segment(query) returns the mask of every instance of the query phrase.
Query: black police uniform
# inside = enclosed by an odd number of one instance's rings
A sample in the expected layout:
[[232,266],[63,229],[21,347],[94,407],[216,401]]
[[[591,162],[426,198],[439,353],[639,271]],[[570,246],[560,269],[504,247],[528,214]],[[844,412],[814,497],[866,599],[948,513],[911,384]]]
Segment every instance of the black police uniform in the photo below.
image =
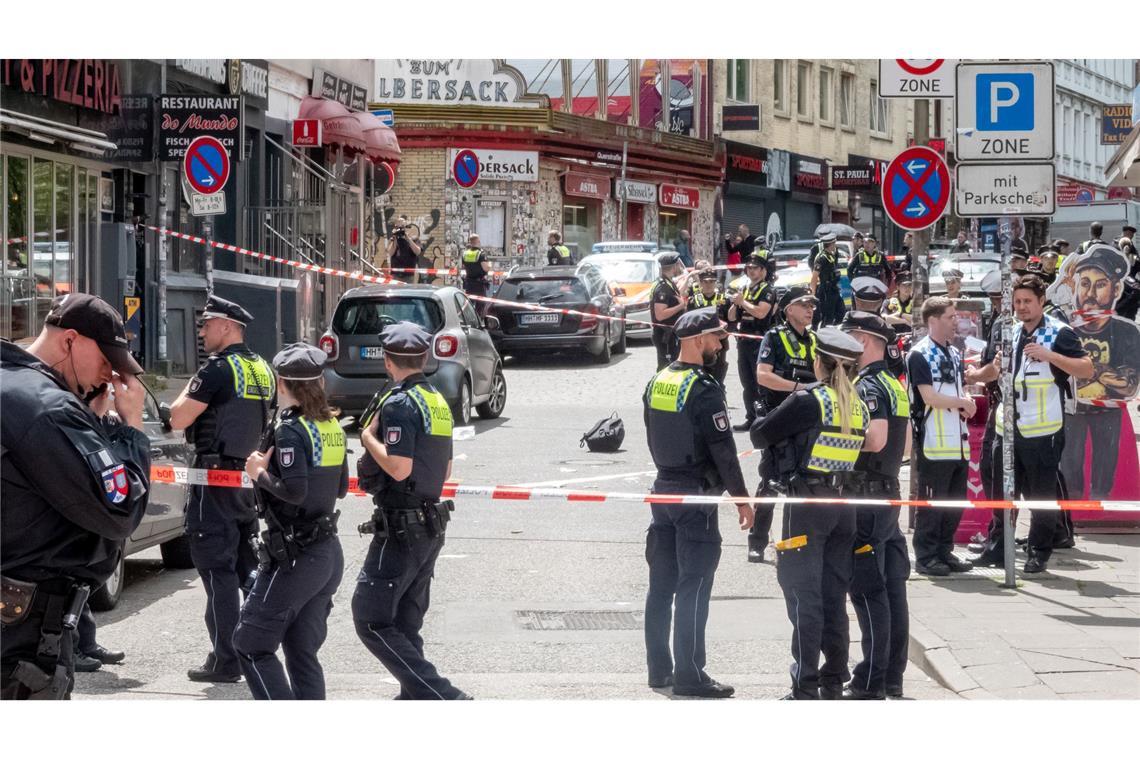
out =
[[[411,475],[405,481],[394,482],[367,453],[358,467],[362,486],[375,497],[373,520],[361,528],[374,534],[352,598],[352,613],[358,637],[401,684],[400,698],[453,700],[468,698],[426,660],[420,631],[429,606],[430,588],[436,561],[443,547],[452,501],[440,501],[452,452],[452,417],[447,403],[420,372],[406,378],[388,392],[377,396],[378,436],[391,455],[413,459]],[[421,353],[427,348],[429,336],[409,335],[409,323],[398,323],[381,333],[385,350]],[[370,415],[360,422],[365,428],[373,423]]]
[[[250,540],[258,532],[253,489],[192,485],[188,494],[187,527],[192,560],[202,579],[208,601],[204,617],[212,648],[202,669],[190,672],[196,680],[235,680],[242,672],[231,640],[239,618],[241,595],[248,592],[247,581],[259,565]],[[195,448],[194,468],[243,472],[246,458],[256,449],[262,432],[268,425],[275,400],[275,379],[270,365],[243,343],[235,343],[210,356],[188,385],[187,398],[208,405],[187,431],[187,439]],[[241,307],[212,296],[205,314],[219,313],[242,323],[252,319]]]
[[[700,287],[699,283],[694,283],[691,287],[688,304],[687,311],[711,307],[715,309],[718,317],[722,320],[727,322],[729,304],[724,294],[719,289],[710,297],[706,297]],[[715,379],[723,385],[727,374],[728,366],[727,354],[728,350],[728,337],[721,341],[722,348],[713,364],[708,369]]]
[[465,293],[478,296],[487,296],[489,283],[487,273],[483,268],[482,264],[487,261],[486,254],[479,248],[466,248],[462,254],[462,261],[464,278],[463,283]]
[[855,278],[865,276],[877,279],[885,284],[889,283],[889,272],[885,256],[881,251],[869,252],[860,247],[848,267],[848,275],[852,282]]
[[818,282],[815,295],[820,303],[813,317],[813,326],[817,328],[821,326],[838,324],[847,310],[840,293],[837,252],[829,253],[821,243],[811,268],[818,273]]
[[653,304],[660,304],[667,308],[676,307],[680,302],[679,292],[671,279],[662,275],[654,284],[650,296],[650,318],[653,323],[651,338],[657,353],[657,366],[658,370],[662,369],[675,359],[679,350],[679,344],[672,328],[680,316],[682,312],[677,313],[663,319],[656,319],[653,315]]
[[80,583],[94,590],[114,572],[123,542],[140,523],[149,499],[150,447],[146,434],[108,418],[99,419],[69,388],[61,376],[30,353],[8,341],[0,342],[0,405],[3,409],[0,503],[0,566],[3,576],[3,633],[0,637],[0,696],[4,699],[67,699],[74,679],[75,620],[64,621],[69,613],[80,616],[87,592],[76,588]]
[[767,333],[773,321],[776,311],[776,298],[774,290],[766,280],[756,283],[747,283],[742,291],[743,299],[754,306],[767,303],[771,306],[768,315],[762,319],[755,318],[742,308],[736,310],[738,314],[737,331],[742,334],[756,336],[755,338],[737,338],[737,369],[742,388],[743,402],[746,416],[745,423],[750,425],[756,417],[761,401],[761,392],[756,379],[757,358],[761,349],[761,337]]
[[[777,576],[784,593],[788,616],[794,628],[791,647],[795,663],[791,670],[793,699],[838,698],[849,675],[847,666],[849,643],[846,598],[851,580],[856,522],[854,510],[844,506],[789,505],[784,508],[782,540],[777,543]],[[760,445],[770,448],[777,489],[791,496],[822,498],[842,496],[846,472],[854,465],[856,452],[861,448],[868,417],[866,406],[855,397],[849,410],[838,410],[834,390],[818,382],[791,394],[778,408],[758,422],[753,434]],[[850,433],[843,435],[840,414],[848,418]],[[830,460],[824,452],[846,457],[846,461]],[[824,417],[824,408],[831,411],[829,419]],[[824,664],[818,665],[822,652]]]
[[[332,599],[342,579],[344,560],[336,529],[336,501],[347,493],[349,474],[346,453],[346,435],[336,419],[316,420],[305,417],[297,406],[286,409],[258,449],[274,449],[265,472],[257,480],[260,515],[267,525],[259,545],[260,564],[254,585],[243,607],[233,641],[247,683],[256,699],[325,699],[325,682],[317,654],[325,639]],[[319,378],[325,354],[318,348],[294,343],[275,356],[274,367],[282,377],[313,382]],[[276,656],[277,647],[284,647],[285,668]]]
[[[856,530],[853,571],[850,593],[861,631],[862,660],[853,668],[851,685],[854,692],[864,696],[901,695],[908,651],[909,622],[906,584],[910,571],[910,563],[905,539],[899,527],[900,507],[875,506],[855,508]],[[900,499],[898,475],[903,459],[910,416],[909,400],[906,391],[889,370],[886,360],[865,365],[857,377],[856,386],[872,420],[886,420],[888,429],[886,445],[877,453],[860,452],[847,493],[856,498]]]

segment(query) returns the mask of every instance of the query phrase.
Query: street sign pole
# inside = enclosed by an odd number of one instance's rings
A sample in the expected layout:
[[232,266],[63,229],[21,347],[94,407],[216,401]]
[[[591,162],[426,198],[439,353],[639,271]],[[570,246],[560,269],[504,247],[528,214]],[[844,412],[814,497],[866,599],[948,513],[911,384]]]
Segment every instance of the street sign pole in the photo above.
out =
[[205,250],[205,275],[207,294],[207,298],[213,295],[214,289],[214,250],[212,246],[213,238],[213,225],[211,216],[205,216],[203,220],[202,228],[204,237],[206,241]]
[[[1013,217],[1003,215],[999,222],[999,232],[1002,248],[1001,264],[1002,278],[1002,340],[1003,370],[1000,383],[1003,402],[1002,464],[1003,470],[1003,491],[1005,500],[1012,500],[1015,495],[1014,451],[1015,401],[1013,394],[1013,364],[1014,360],[1012,348],[1014,323],[1012,316],[1012,289],[1011,258],[1013,234]],[[1016,588],[1015,569],[1015,549],[1013,517],[1013,509],[1002,509],[1004,586],[1008,588]]]
[[[921,316],[922,305],[928,288],[928,267],[927,254],[930,236],[930,227],[912,232],[911,263],[912,291],[912,346],[925,336],[925,328]],[[929,109],[929,101],[925,99],[915,99],[914,105],[915,145],[924,145],[929,137],[928,119]],[[910,464],[910,498],[915,501],[918,497],[918,468],[919,445],[912,445]],[[908,527],[913,530],[915,523],[915,508],[911,506],[908,516]]]
[[625,241],[627,232],[626,211],[626,177],[628,146],[628,139],[623,144],[620,184],[621,191],[620,196],[619,225],[620,231],[619,238]]

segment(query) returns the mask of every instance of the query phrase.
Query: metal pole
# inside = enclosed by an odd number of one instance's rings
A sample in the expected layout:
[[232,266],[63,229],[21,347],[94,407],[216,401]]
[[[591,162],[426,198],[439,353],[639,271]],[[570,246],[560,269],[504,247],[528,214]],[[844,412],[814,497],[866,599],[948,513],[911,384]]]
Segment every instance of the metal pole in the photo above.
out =
[[[1015,492],[1014,454],[1015,410],[1016,402],[1013,392],[1013,353],[1012,349],[1014,322],[1012,315],[1012,292],[1011,257],[1013,230],[1013,217],[1005,216],[999,220],[999,231],[1002,248],[1001,268],[1002,276],[1002,343],[1003,369],[1000,381],[1003,404],[1003,416],[1002,455],[1004,496],[1005,500],[1013,500]],[[1003,541],[1003,559],[1005,575],[1004,587],[1016,589],[1015,566],[1015,540],[1011,508],[1002,511]]]
[[[913,232],[910,254],[911,260],[912,294],[912,346],[925,336],[926,330],[921,318],[922,305],[928,290],[928,265],[927,254],[930,236],[929,228]],[[914,135],[916,144],[925,144],[929,135],[929,100],[917,98],[914,102]],[[912,447],[910,461],[910,499],[918,499],[918,464],[920,447],[917,442]],[[915,510],[912,506],[909,511],[908,519],[909,527],[913,529],[914,525]]]
[[213,223],[211,215],[203,218],[203,236],[206,240],[205,263],[205,275],[207,294],[208,298],[213,295],[214,289],[214,250],[211,244],[213,241]]
[[[168,272],[169,239],[167,235],[157,234],[158,291],[157,302],[157,357],[160,362],[165,362],[168,358],[167,286]],[[168,175],[162,162],[156,162],[158,167],[158,226],[169,229],[170,221],[167,201],[170,190],[168,183]]]
[[620,178],[620,185],[619,234],[619,239],[625,240],[627,232],[627,221],[626,217],[627,203],[626,174],[627,168],[628,146],[628,140],[623,142],[622,160]]

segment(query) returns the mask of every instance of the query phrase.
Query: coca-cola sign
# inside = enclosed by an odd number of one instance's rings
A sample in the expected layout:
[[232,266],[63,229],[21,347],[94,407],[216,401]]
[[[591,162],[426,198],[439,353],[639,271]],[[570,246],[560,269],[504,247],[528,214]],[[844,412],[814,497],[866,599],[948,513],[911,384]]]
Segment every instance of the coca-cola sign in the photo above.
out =
[[699,208],[699,190],[695,188],[669,184],[661,184],[660,189],[660,205],[667,207],[690,210],[695,210]]
[[610,180],[608,176],[571,171],[565,175],[565,193],[569,196],[604,199],[609,197]]
[[208,135],[216,138],[229,150],[231,160],[238,160],[242,157],[241,98],[234,96],[210,96],[206,95],[182,96],[163,95],[159,97],[157,120],[159,133],[158,158],[163,161],[177,161],[182,159],[188,146],[197,136]]

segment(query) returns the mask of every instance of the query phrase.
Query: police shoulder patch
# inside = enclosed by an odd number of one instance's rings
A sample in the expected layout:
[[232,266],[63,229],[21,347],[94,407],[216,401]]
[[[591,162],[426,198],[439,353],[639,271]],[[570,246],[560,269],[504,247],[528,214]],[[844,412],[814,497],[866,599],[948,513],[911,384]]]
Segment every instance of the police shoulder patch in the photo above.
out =
[[761,349],[759,356],[760,359],[766,359],[772,354],[772,350],[770,345],[764,344]]
[[394,445],[399,443],[402,438],[402,429],[398,427],[390,427],[386,429],[385,442],[388,445]]
[[865,400],[867,406],[869,411],[873,413],[877,411],[879,407],[878,401],[876,397],[870,394]]
[[201,386],[201,378],[196,376],[190,381],[189,388],[189,392],[194,393],[198,391]]
[[729,420],[726,411],[722,411],[715,413],[712,417],[716,429],[722,432],[726,432],[729,428]]
[[280,459],[282,467],[285,468],[291,467],[295,460],[295,447],[284,447],[280,449]]
[[101,474],[105,491],[105,496],[110,503],[117,504],[123,502],[129,494],[129,487],[124,464],[118,465],[104,470]]

